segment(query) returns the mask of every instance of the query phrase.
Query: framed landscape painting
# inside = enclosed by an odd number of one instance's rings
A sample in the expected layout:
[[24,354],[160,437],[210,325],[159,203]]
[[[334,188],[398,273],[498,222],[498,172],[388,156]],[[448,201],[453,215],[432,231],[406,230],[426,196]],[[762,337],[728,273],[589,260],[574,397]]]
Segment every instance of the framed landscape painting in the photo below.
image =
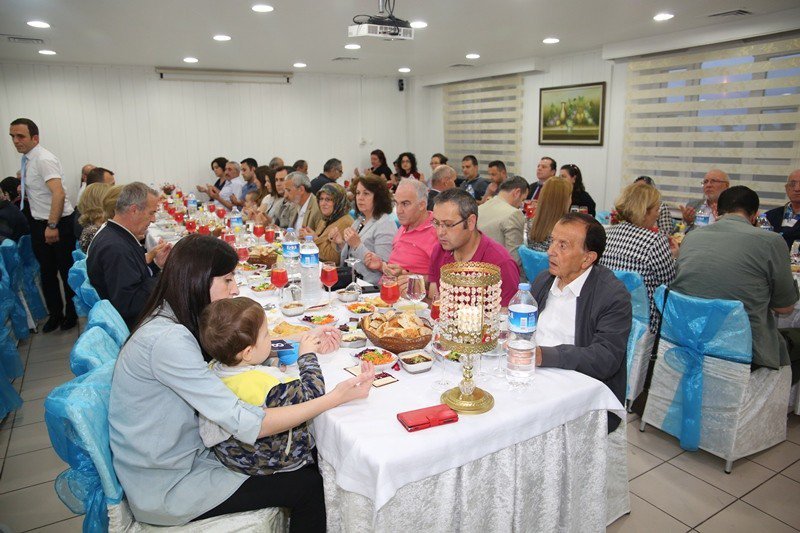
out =
[[539,145],[603,145],[604,133],[604,107],[606,82],[598,82],[586,84],[546,88],[540,88]]

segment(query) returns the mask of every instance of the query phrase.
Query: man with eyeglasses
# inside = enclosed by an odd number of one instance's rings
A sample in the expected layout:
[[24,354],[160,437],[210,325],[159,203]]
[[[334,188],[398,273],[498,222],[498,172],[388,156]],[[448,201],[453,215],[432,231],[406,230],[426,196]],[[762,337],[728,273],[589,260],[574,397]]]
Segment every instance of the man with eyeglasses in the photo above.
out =
[[476,200],[467,192],[461,189],[455,188],[443,192],[435,198],[432,223],[440,245],[434,248],[428,273],[429,287],[428,295],[431,301],[438,299],[438,285],[442,266],[455,262],[466,262],[470,261],[492,263],[501,269],[501,305],[506,308],[517,290],[520,277],[518,266],[509,253],[503,246],[477,230],[478,208]]
[[772,226],[774,231],[781,234],[790,248],[795,241],[800,240],[800,197],[800,168],[789,174],[785,187],[786,193],[789,201],[783,206],[777,207],[766,212],[766,217]]
[[704,199],[690,202],[681,207],[682,217],[687,226],[687,231],[694,228],[696,213],[702,205],[705,205],[711,210],[710,223],[717,221],[717,204],[720,194],[730,187],[730,183],[728,175],[720,169],[711,169],[705,176],[702,182]]
[[335,158],[331,158],[324,165],[322,173],[311,181],[311,193],[315,195],[321,188],[323,186],[328,183],[336,183],[337,179],[342,176],[343,170],[342,162]]

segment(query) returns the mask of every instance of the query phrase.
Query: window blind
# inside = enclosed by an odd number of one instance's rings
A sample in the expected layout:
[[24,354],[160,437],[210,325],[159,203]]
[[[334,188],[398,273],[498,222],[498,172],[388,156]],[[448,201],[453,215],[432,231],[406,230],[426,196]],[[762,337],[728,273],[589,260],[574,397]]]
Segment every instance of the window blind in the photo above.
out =
[[702,197],[701,179],[710,168],[719,168],[728,173],[732,184],[746,185],[759,193],[763,210],[785,203],[784,184],[789,173],[800,166],[800,40],[794,36],[741,45],[704,49],[633,61],[628,64],[626,118],[623,163],[623,183],[630,183],[639,175],[650,175],[655,179],[665,201],[674,206]]
[[519,174],[522,119],[522,76],[515,75],[449,84],[444,87],[443,104],[445,150],[451,164],[460,173],[460,161],[465,155],[472,154],[478,159],[481,174],[486,175],[489,161],[500,160],[504,162],[509,174]]

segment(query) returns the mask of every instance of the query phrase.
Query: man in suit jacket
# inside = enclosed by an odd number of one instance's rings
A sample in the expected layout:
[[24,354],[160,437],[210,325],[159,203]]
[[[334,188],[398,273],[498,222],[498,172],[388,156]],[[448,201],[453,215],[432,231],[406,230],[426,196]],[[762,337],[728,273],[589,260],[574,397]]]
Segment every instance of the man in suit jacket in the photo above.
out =
[[427,207],[427,211],[432,211],[435,198],[440,193],[456,187],[457,172],[452,167],[445,165],[439,165],[434,171],[430,179],[430,188],[428,192]]
[[[499,193],[478,207],[478,229],[488,236],[504,246],[518,265],[521,266],[518,250],[523,241],[524,226],[526,219],[520,208],[528,192],[528,183],[523,177],[513,177],[505,180],[499,189]],[[523,272],[520,267],[521,278]]]
[[[576,370],[603,382],[623,404],[626,390],[626,354],[632,314],[629,293],[613,272],[597,263],[605,248],[605,230],[593,217],[578,213],[569,213],[558,222],[552,232],[553,241],[548,252],[550,262],[549,271],[542,272],[533,282],[531,291],[539,306],[539,317],[536,333],[536,365]],[[608,432],[612,432],[619,426],[620,417],[608,412]]]
[[87,271],[90,282],[102,299],[108,299],[124,319],[129,328],[133,328],[137,319],[157,282],[157,275],[164,264],[172,246],[162,242],[147,253],[140,243],[150,223],[154,222],[158,204],[158,193],[139,181],[124,186],[117,201],[114,218],[109,220],[96,234],[89,248],[87,256]]
[[311,192],[311,182],[306,174],[299,172],[292,172],[286,177],[284,195],[287,200],[297,206],[297,210],[295,220],[289,226],[293,227],[298,230],[302,228],[306,228],[315,229],[322,220],[322,215],[320,211],[316,197]]

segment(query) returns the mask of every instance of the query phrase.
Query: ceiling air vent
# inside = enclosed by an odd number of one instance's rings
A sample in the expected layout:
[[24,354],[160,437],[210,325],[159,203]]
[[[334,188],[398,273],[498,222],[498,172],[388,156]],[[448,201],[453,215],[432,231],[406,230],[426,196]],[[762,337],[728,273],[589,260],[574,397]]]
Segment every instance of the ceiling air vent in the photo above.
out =
[[356,57],[337,57],[330,60],[333,61],[347,62],[352,61],[357,61],[360,59]]
[[473,68],[474,66],[475,65],[467,64],[453,64],[448,67],[449,68]]
[[37,38],[30,38],[17,36],[7,35],[7,41],[11,43],[20,44],[33,44],[40,45],[44,44],[44,40]]
[[733,10],[729,11],[716,13],[714,14],[708,15],[708,17],[718,17],[739,16],[743,16],[752,15],[752,12],[746,10],[740,9],[736,9],[738,10]]

